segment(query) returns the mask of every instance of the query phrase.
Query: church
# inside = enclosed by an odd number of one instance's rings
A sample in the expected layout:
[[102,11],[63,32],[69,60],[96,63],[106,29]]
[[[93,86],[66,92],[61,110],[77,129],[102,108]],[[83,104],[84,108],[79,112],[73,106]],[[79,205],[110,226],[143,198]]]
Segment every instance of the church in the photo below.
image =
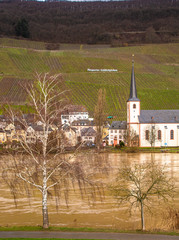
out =
[[137,92],[136,85],[134,69],[134,61],[132,64],[131,82],[130,89],[130,95],[127,101],[127,127],[129,134],[134,135],[132,136],[138,137],[138,143],[139,147],[174,147],[179,146],[179,110],[141,110],[140,105],[140,100],[137,96]]

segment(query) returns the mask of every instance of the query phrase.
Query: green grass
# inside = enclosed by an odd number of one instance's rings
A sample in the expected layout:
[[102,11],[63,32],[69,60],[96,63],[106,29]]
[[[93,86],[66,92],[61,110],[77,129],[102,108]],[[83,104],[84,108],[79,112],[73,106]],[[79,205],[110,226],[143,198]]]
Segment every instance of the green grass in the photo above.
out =
[[[12,85],[19,80],[30,80],[34,78],[35,72],[49,72],[53,74],[62,73],[67,86],[70,90],[73,103],[86,105],[90,113],[93,113],[97,98],[97,93],[100,88],[106,88],[107,96],[106,95],[107,107],[106,111],[109,115],[116,116],[115,120],[120,119],[126,119],[126,101],[129,95],[131,67],[131,55],[135,53],[135,72],[138,95],[141,101],[141,109],[179,109],[179,83],[178,79],[179,75],[179,44],[167,44],[149,45],[118,48],[112,48],[105,46],[100,46],[100,48],[96,48],[88,46],[62,44],[59,51],[46,51],[44,43],[32,42],[24,40],[15,40],[14,39],[0,39],[0,96],[0,100],[5,97],[9,98],[18,105],[25,101],[23,94],[20,94],[20,88],[16,89]],[[88,72],[87,68],[98,69],[117,69],[119,72]],[[40,49],[40,51],[35,50]]]

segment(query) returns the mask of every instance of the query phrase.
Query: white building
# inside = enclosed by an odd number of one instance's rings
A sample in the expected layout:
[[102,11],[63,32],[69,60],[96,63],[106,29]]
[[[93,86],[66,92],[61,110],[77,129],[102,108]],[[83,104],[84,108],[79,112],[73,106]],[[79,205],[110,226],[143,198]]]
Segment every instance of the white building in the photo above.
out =
[[66,107],[66,108],[61,115],[61,121],[62,125],[65,124],[69,124],[69,125],[73,122],[77,120],[81,120],[88,119],[89,117],[89,115],[85,107],[84,106],[76,105],[70,105]]
[[168,146],[172,147],[179,146],[179,110],[140,110],[140,101],[137,97],[137,93],[136,86],[134,70],[134,62],[132,68],[131,81],[130,92],[130,96],[127,102],[127,127],[130,132],[134,132],[138,136],[139,142],[139,147],[145,147],[156,146],[154,147]]
[[125,142],[126,138],[126,135],[127,125],[126,121],[113,121],[110,127],[109,128],[109,145],[114,145],[114,146],[118,144],[120,144],[121,141]]

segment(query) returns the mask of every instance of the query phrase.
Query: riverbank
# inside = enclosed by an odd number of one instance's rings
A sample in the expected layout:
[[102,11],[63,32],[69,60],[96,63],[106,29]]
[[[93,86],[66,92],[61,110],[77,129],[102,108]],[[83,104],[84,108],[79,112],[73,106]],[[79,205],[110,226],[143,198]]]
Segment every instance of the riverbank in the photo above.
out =
[[[177,147],[139,147],[118,147],[108,146],[100,149],[100,151],[93,147],[94,148],[81,148],[81,152],[91,151],[103,153],[179,153],[179,146]],[[3,154],[11,154],[15,153],[20,149],[12,148],[6,148],[1,145],[0,148],[0,153]],[[63,153],[71,153],[75,152],[76,149],[74,148],[68,148],[66,152]],[[53,155],[55,153],[54,151]],[[79,149],[78,150],[79,152]]]
[[103,233],[120,233],[139,234],[149,234],[162,235],[179,236],[179,230],[173,231],[154,230],[153,231],[131,230],[121,230],[108,228],[102,229],[104,228],[76,228],[62,227],[58,227],[52,226],[47,229],[43,229],[43,227],[41,226],[15,226],[11,227],[7,226],[3,227],[4,226],[0,226],[0,232],[2,232],[9,231],[7,232],[14,231],[19,231],[38,232],[36,231],[49,232],[84,232]]
[[161,148],[157,147],[158,148],[150,147],[124,147],[120,148],[114,147],[107,147],[101,150],[101,152],[102,152],[117,153],[123,152],[128,153],[179,153],[179,147],[159,147]]

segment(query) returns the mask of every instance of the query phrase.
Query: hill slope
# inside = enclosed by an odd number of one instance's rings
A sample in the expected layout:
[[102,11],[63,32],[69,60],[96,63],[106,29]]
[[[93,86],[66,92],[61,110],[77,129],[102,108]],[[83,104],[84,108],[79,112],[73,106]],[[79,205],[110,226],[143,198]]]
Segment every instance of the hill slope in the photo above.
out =
[[[66,85],[71,91],[71,98],[73,103],[86,105],[90,113],[93,113],[95,102],[96,104],[98,88],[106,88],[107,94],[107,111],[109,115],[116,116],[116,119],[126,119],[126,101],[129,95],[131,67],[131,55],[135,53],[135,73],[137,85],[138,96],[141,101],[141,109],[179,109],[179,44],[148,45],[120,48],[110,48],[106,46],[101,47],[82,45],[62,45],[60,51],[53,51],[26,49],[5,46],[7,41],[0,41],[0,101],[7,99],[16,104],[21,104],[25,102],[24,92],[18,86],[18,82],[22,82],[32,79],[35,71],[41,72],[62,73],[64,77]],[[117,69],[117,72],[90,72],[86,69]],[[25,42],[20,41],[20,43],[25,47]],[[30,47],[34,47],[32,41]]]

